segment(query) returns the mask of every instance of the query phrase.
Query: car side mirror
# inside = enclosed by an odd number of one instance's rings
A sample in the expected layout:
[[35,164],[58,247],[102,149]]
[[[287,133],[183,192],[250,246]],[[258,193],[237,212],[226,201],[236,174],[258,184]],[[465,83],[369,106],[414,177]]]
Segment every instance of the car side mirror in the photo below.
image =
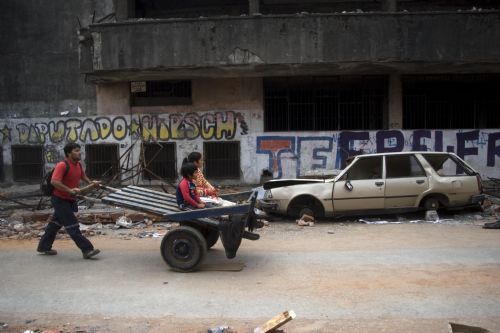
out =
[[345,186],[347,190],[351,191],[353,190],[353,186],[349,180],[348,179],[345,183]]

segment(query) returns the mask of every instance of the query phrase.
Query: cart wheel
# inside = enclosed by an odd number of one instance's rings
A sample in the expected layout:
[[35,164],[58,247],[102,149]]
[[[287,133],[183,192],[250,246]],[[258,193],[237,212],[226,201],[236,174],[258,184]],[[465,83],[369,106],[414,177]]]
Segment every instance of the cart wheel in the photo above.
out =
[[182,272],[188,272],[196,270],[198,266],[203,260],[206,254],[207,248],[207,244],[201,232],[191,227],[185,226],[181,226],[168,232],[164,237],[161,244],[161,253],[164,260],[172,269]]
[[213,247],[217,242],[219,238],[219,231],[217,230],[207,228],[202,231],[202,232],[207,244],[207,249],[209,249]]

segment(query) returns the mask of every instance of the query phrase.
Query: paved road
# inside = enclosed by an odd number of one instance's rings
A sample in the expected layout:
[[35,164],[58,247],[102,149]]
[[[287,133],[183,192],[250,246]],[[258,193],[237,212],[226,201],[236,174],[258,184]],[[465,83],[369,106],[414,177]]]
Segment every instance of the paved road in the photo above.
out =
[[[109,331],[122,330],[125,321],[131,331],[201,331],[211,324],[227,323],[244,331],[282,311],[292,309],[297,313],[297,319],[286,326],[288,332],[447,332],[447,321],[457,321],[465,324],[481,326],[500,333],[500,231],[483,229],[473,224],[415,224],[377,225],[326,223],[307,228],[300,228],[292,224],[277,223],[261,231],[262,239],[256,242],[244,241],[235,260],[244,262],[246,266],[241,272],[204,271],[188,274],[176,273],[168,270],[159,253],[160,239],[117,240],[107,236],[92,239],[103,252],[97,260],[84,260],[70,241],[55,241],[60,254],[53,257],[35,255],[35,242],[0,241],[0,322],[8,322],[13,328],[35,318],[37,323],[55,325],[66,319],[83,324],[105,325]],[[207,263],[225,262],[222,246],[218,244],[209,253]]]

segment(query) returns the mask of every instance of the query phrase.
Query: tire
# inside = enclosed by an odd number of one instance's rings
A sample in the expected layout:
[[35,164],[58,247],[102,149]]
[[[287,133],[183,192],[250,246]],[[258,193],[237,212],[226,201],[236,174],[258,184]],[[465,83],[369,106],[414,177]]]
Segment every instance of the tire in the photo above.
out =
[[169,267],[176,271],[183,272],[188,272],[195,271],[204,259],[207,251],[207,243],[202,233],[193,227],[185,226],[181,226],[168,232],[164,237],[161,244],[161,253],[164,260]]
[[426,210],[435,210],[439,209],[440,204],[438,199],[436,198],[434,198],[430,197],[432,198],[427,198],[424,203],[424,205],[423,205]]
[[205,239],[207,245],[207,249],[209,249],[213,247],[217,242],[219,238],[219,231],[217,230],[207,228],[202,231],[202,233]]

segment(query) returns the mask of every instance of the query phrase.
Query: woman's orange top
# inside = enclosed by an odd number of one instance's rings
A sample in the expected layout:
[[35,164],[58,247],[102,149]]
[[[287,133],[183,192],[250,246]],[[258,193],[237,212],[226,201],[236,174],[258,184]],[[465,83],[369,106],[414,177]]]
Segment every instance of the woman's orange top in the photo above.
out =
[[200,196],[215,196],[217,195],[217,191],[205,178],[201,170],[198,168],[195,172],[193,176],[193,182],[195,183],[196,187],[196,193]]

